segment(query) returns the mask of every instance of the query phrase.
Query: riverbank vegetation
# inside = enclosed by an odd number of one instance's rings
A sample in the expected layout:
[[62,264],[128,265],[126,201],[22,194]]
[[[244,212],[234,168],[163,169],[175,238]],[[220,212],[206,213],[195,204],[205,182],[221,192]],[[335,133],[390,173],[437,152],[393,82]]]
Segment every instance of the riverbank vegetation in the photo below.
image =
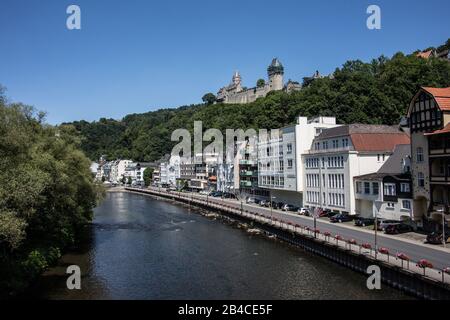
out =
[[79,148],[80,141],[73,127],[65,126],[58,128],[45,124],[43,113],[38,113],[32,107],[7,102],[3,90],[0,86],[0,296],[6,296],[22,291],[49,266],[55,263],[65,248],[76,244],[80,230],[92,220],[93,209],[102,193],[101,188],[94,183],[90,170],[90,161]]
[[336,116],[339,123],[398,124],[402,116],[405,116],[410,101],[420,86],[450,87],[450,62],[436,58],[425,59],[417,57],[415,53],[408,55],[398,53],[390,58],[383,56],[366,63],[359,60],[349,61],[335,71],[332,76],[315,80],[302,90],[288,94],[284,92],[272,92],[266,97],[246,105],[230,104],[213,104],[207,101],[203,104],[185,106],[175,109],[162,109],[142,114],[131,114],[118,121],[110,119],[101,119],[95,122],[78,121],[73,123],[83,138],[82,148],[93,161],[106,154],[109,159],[122,158],[129,158],[139,161],[154,161],[170,151],[175,143],[170,141],[172,131],[179,128],[185,128],[192,131],[194,120],[203,122],[203,128],[232,129],[264,128],[268,129],[282,127],[294,123],[299,115],[311,117],[319,115]]

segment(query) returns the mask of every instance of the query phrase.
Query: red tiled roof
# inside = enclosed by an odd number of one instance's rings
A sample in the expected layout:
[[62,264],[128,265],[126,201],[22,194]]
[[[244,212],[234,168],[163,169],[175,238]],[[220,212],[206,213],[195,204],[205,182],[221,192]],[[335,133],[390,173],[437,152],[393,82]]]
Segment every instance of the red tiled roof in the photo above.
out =
[[356,151],[385,151],[392,152],[397,145],[404,144],[410,144],[410,139],[408,135],[402,131],[398,133],[355,133],[350,135],[351,137],[352,143]]
[[434,50],[430,50],[426,51],[417,53],[417,57],[424,58],[424,59],[428,59],[431,55],[433,51]]
[[450,87],[444,88],[440,88],[422,87],[422,89],[433,96],[437,103],[440,109],[446,111],[450,111]]
[[448,123],[443,129],[437,130],[436,129],[435,131],[428,133],[423,134],[427,136],[431,135],[434,135],[446,133],[450,133],[450,123]]

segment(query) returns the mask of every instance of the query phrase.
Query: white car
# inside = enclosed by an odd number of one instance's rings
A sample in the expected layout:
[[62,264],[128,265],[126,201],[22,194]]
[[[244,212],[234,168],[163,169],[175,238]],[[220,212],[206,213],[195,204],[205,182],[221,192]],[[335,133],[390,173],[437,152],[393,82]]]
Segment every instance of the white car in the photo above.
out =
[[309,216],[309,209],[307,208],[301,208],[298,210],[298,214],[302,215]]

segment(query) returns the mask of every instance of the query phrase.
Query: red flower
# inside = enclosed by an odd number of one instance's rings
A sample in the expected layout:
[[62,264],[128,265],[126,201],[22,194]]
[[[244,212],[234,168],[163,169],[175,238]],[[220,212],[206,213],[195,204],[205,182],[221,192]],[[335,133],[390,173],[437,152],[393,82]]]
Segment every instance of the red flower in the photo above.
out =
[[444,268],[443,271],[445,273],[450,274],[450,267],[446,267],[448,268]]
[[406,254],[402,253],[398,253],[397,255],[397,259],[398,258],[402,260],[409,261],[410,259]]
[[327,237],[331,235],[330,232],[324,232],[323,235]]
[[320,230],[319,229],[315,229],[314,231],[316,234],[320,234]]
[[366,249],[372,249],[372,247],[369,243],[365,243],[361,245],[363,246],[362,247]]
[[296,228],[300,228],[300,225],[298,224],[295,225]]
[[433,264],[430,262],[424,259],[422,259],[417,263],[418,267],[426,269],[424,268],[433,268]]
[[343,239],[340,235],[336,235],[335,238],[337,240],[343,240]]
[[383,254],[389,254],[389,250],[387,248],[381,247],[378,251]]
[[348,241],[349,244],[356,245],[357,243],[358,242],[354,239],[352,239]]

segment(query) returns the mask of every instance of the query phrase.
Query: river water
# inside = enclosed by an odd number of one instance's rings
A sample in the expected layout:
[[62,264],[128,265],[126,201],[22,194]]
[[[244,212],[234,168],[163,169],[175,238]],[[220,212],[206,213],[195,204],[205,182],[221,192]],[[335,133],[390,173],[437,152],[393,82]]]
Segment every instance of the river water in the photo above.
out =
[[[79,251],[66,254],[61,260],[58,266],[47,271],[30,294],[35,298],[54,299],[406,299],[405,295],[384,285],[380,291],[371,291],[366,288],[366,277],[321,258],[308,254],[297,248],[259,236],[252,236],[242,230],[229,226],[218,220],[209,219],[183,205],[142,195],[112,191],[95,211],[94,224],[89,228],[86,243]],[[82,274],[81,290],[67,290],[65,269],[72,264],[80,266]]]

